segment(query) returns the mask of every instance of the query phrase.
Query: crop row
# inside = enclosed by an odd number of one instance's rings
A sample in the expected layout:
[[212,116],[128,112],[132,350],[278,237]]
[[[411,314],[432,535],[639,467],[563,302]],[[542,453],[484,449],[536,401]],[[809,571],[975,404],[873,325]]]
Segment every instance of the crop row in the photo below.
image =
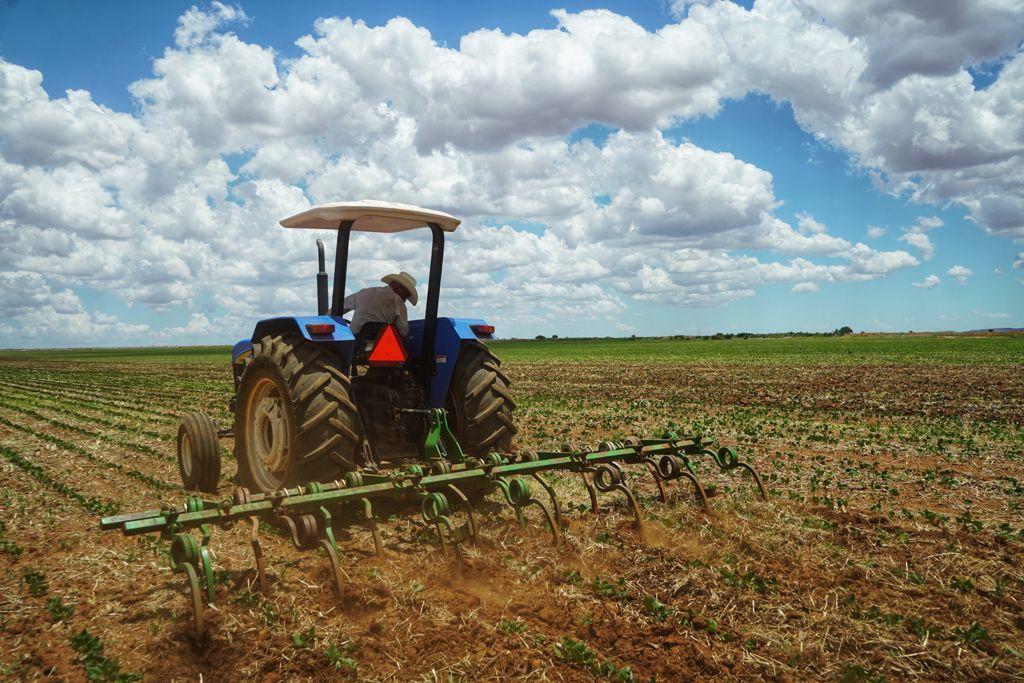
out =
[[49,374],[39,375],[33,372],[20,372],[16,373],[0,372],[0,380],[15,379],[33,384],[40,383],[56,387],[69,387],[86,392],[110,396],[118,396],[129,402],[137,402],[141,400],[160,403],[196,399],[209,402],[211,395],[215,396],[227,387],[221,382],[218,386],[199,390],[181,386],[172,379],[144,380],[139,376],[133,375],[122,381],[115,379],[116,375],[102,375],[94,379],[70,379],[67,375]]
[[13,449],[4,445],[0,445],[0,455],[14,466],[27,473],[45,486],[66,496],[87,512],[100,515],[106,515],[115,514],[120,511],[119,503],[101,498],[83,494],[55,478],[43,468],[29,460]]
[[117,387],[70,385],[63,383],[54,383],[26,381],[32,387],[39,387],[57,392],[69,390],[84,398],[101,397],[115,405],[127,405],[166,418],[184,412],[191,406],[198,406],[206,409],[223,410],[226,406],[226,400],[221,401],[212,398],[208,395],[198,396],[189,396],[172,393],[164,396],[141,390],[124,389]]
[[25,392],[16,391],[7,393],[6,398],[24,405],[46,409],[64,415],[70,415],[89,422],[119,431],[143,435],[159,441],[166,441],[174,434],[168,429],[164,431],[156,431],[141,426],[137,417],[128,415],[127,419],[134,421],[130,424],[109,420],[91,413],[98,411],[105,415],[109,414],[124,420],[125,416],[116,414],[110,411],[92,406],[86,402],[72,399],[48,397],[43,397]]
[[174,456],[162,452],[148,445],[136,443],[121,439],[99,432],[90,430],[75,424],[62,421],[40,413],[36,411],[0,397],[0,407],[20,413],[58,428],[77,433],[90,438],[104,441],[128,450],[144,452],[162,460],[173,460]]
[[36,395],[59,398],[102,407],[107,412],[129,418],[154,422],[173,423],[177,421],[177,417],[165,411],[160,411],[147,409],[123,400],[112,400],[98,395],[75,391],[64,388],[53,388],[7,381],[0,381],[0,388],[18,390]]
[[34,430],[23,425],[17,424],[0,416],[0,423],[8,427],[22,432],[40,440],[45,441],[65,451],[82,456],[91,462],[104,468],[116,471],[138,480],[155,490],[164,491],[179,490],[178,486],[173,485],[130,467],[100,458],[78,444],[72,443],[51,434]]

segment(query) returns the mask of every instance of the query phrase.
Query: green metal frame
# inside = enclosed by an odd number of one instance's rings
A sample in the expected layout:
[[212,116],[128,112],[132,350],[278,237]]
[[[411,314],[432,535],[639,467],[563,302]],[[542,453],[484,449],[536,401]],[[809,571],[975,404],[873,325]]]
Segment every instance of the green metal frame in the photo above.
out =
[[[697,479],[690,457],[710,457],[722,471],[740,468],[750,471],[763,501],[768,498],[757,472],[730,448],[711,449],[714,440],[666,432],[662,438],[601,443],[598,448],[578,447],[556,452],[524,452],[517,455],[490,454],[484,459],[466,457],[447,424],[443,410],[422,411],[428,426],[424,449],[428,468],[415,464],[393,473],[349,472],[343,481],[311,484],[262,494],[252,494],[239,486],[230,500],[217,501],[190,496],[182,506],[102,518],[101,530],[119,530],[127,536],[157,533],[171,540],[171,568],[188,576],[197,635],[204,634],[202,601],[214,602],[213,577],[208,548],[213,525],[225,528],[248,519],[260,588],[267,589],[262,554],[258,536],[260,519],[287,528],[295,546],[301,549],[322,548],[327,555],[336,589],[342,591],[341,574],[333,531],[334,518],[330,511],[354,504],[363,512],[359,517],[371,533],[377,555],[384,553],[372,506],[374,500],[419,502],[423,523],[434,529],[443,553],[453,552],[461,564],[463,543],[479,541],[475,513],[466,491],[495,487],[514,510],[519,523],[526,527],[525,510],[538,508],[558,545],[564,525],[555,490],[539,475],[544,472],[563,471],[580,474],[590,495],[592,513],[599,512],[598,493],[621,492],[638,525],[643,521],[636,497],[629,487],[622,465],[643,464],[656,481],[661,499],[667,500],[666,483],[685,478],[693,485],[695,497],[709,510],[706,492]],[[527,477],[539,483],[549,498],[551,509],[532,494]],[[452,519],[453,503],[463,510],[467,521],[459,526]],[[188,532],[199,528],[201,543]]]

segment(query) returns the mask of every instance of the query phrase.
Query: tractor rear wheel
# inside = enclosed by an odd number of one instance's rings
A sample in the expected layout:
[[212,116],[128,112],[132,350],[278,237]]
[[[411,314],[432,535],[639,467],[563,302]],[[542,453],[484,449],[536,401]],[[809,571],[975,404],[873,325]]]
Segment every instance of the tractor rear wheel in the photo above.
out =
[[246,367],[239,383],[234,427],[236,456],[240,482],[255,492],[265,492],[315,481],[329,481],[357,467],[361,442],[359,417],[351,396],[350,378],[340,370],[338,358],[296,335],[268,335],[253,344],[253,357]]
[[492,451],[511,452],[512,440],[517,430],[513,420],[514,403],[509,392],[510,380],[500,368],[500,361],[482,342],[472,341],[465,344],[461,349],[449,390],[448,405],[449,412],[453,419],[455,433],[463,450],[467,455],[481,457]]

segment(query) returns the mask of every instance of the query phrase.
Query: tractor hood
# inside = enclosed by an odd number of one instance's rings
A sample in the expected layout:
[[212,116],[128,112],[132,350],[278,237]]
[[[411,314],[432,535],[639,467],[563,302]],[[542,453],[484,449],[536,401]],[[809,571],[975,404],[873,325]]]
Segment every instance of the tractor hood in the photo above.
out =
[[447,213],[405,204],[370,200],[360,200],[319,205],[280,221],[280,225],[287,228],[326,229],[338,229],[342,221],[353,221],[352,230],[383,233],[394,233],[424,227],[431,223],[439,225],[443,231],[451,232],[455,230],[461,221]]

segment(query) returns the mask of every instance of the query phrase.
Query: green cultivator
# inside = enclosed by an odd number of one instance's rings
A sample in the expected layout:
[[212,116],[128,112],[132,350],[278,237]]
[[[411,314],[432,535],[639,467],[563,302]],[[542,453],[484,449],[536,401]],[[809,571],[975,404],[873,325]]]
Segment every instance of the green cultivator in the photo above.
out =
[[[667,483],[686,478],[697,500],[708,510],[707,494],[694,473],[693,458],[709,458],[723,471],[740,468],[750,472],[762,500],[767,496],[757,472],[730,448],[711,450],[711,439],[669,432],[657,439],[628,439],[622,442],[605,442],[596,447],[564,447],[561,452],[523,452],[516,455],[492,453],[484,458],[466,457],[449,429],[442,409],[427,412],[429,428],[424,446],[429,460],[389,474],[365,471],[350,471],[342,481],[319,482],[257,495],[237,486],[230,500],[208,500],[194,495],[179,507],[102,518],[102,530],[120,529],[127,536],[156,533],[171,541],[170,567],[187,575],[197,635],[204,633],[203,603],[214,601],[214,581],[209,549],[213,527],[227,528],[240,521],[251,525],[251,539],[260,591],[268,589],[258,525],[261,520],[286,530],[297,549],[323,549],[330,564],[330,574],[340,595],[342,584],[334,527],[356,521],[371,531],[377,555],[384,553],[373,510],[375,501],[392,501],[418,504],[423,523],[433,528],[442,551],[461,562],[463,543],[478,543],[477,511],[472,501],[487,491],[500,490],[502,500],[513,508],[520,523],[526,528],[525,512],[531,507],[539,510],[555,544],[560,543],[563,528],[562,510],[553,488],[540,475],[545,472],[560,471],[579,474],[588,492],[593,514],[600,512],[599,494],[621,494],[639,526],[642,520],[636,496],[627,483],[625,465],[643,465],[654,478],[661,500],[667,500]],[[530,486],[534,481],[543,492],[538,498]],[[452,520],[455,511],[462,512],[463,524]]]
[[[235,393],[228,405],[234,416],[233,429],[222,429],[201,412],[184,415],[178,435],[178,464],[185,488],[216,494],[221,476],[219,437],[233,436],[238,486],[230,500],[214,501],[192,496],[183,506],[103,519],[102,529],[120,529],[127,535],[158,533],[171,541],[170,566],[188,576],[197,632],[204,632],[203,602],[215,599],[209,544],[213,527],[248,521],[260,589],[267,588],[258,525],[262,520],[287,531],[297,548],[325,550],[339,592],[342,584],[333,526],[357,518],[371,530],[377,554],[384,552],[374,516],[374,503],[386,501],[419,505],[424,523],[434,528],[442,549],[461,560],[463,543],[479,541],[474,502],[497,489],[525,527],[525,510],[537,508],[558,544],[563,528],[562,507],[541,473],[559,470],[581,475],[594,513],[599,511],[598,494],[621,493],[639,524],[641,513],[622,466],[643,465],[651,474],[664,501],[667,482],[687,478],[700,502],[707,508],[707,494],[697,479],[690,458],[709,457],[723,470],[743,468],[752,474],[762,498],[766,495],[756,472],[727,447],[713,452],[710,439],[668,433],[659,438],[563,448],[562,452],[525,452],[510,456],[516,428],[509,379],[486,342],[494,339],[495,327],[486,320],[438,316],[445,234],[455,231],[461,221],[449,214],[402,204],[360,201],[320,205],[281,221],[283,228],[336,230],[333,291],[328,291],[324,244],[318,239],[317,316],[283,316],[258,321],[251,336],[234,345],[231,364]],[[400,330],[398,324],[378,322],[355,325],[343,316],[351,232],[397,234],[422,227],[431,230],[431,246],[425,317]],[[398,288],[415,305],[415,281],[403,272],[411,290]],[[531,491],[530,479],[544,492],[538,497]]]

